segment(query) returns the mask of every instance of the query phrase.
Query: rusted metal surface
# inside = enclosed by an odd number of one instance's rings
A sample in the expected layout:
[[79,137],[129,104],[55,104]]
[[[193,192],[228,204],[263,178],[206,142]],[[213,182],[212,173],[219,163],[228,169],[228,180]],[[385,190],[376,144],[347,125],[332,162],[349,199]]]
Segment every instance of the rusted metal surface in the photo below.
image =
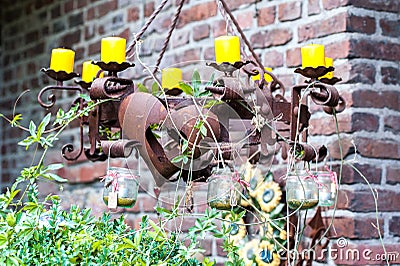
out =
[[110,157],[113,158],[122,158],[120,157],[126,158],[130,156],[135,146],[139,145],[140,144],[138,141],[134,140],[124,140],[120,139],[122,140],[117,140],[113,141],[105,140],[101,141],[101,146],[103,151],[105,155]]
[[118,99],[125,95],[134,92],[134,86],[133,81],[126,79],[119,78],[111,76],[111,77],[100,78],[93,80],[90,91],[90,96],[92,100],[105,99]]

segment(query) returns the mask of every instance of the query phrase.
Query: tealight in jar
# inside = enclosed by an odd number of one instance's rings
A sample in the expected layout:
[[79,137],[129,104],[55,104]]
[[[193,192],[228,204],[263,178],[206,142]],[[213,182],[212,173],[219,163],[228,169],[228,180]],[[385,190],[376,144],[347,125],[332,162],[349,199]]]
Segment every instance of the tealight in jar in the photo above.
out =
[[318,205],[319,199],[319,194],[318,185],[315,181],[316,177],[313,173],[305,171],[297,171],[290,173],[286,180],[286,198],[289,208],[294,209],[309,209],[314,207]]
[[210,207],[222,210],[229,210],[234,207],[240,204],[242,187],[239,181],[235,178],[234,174],[228,169],[223,169],[213,174],[207,181],[208,185],[207,202]]
[[328,207],[333,205],[335,201],[337,192],[337,176],[335,172],[329,171],[318,171],[317,173],[319,185],[319,201],[318,205]]
[[110,207],[109,201],[111,196],[114,197],[116,192],[116,197],[117,206],[120,207],[127,208],[132,207],[136,203],[138,191],[138,182],[139,176],[137,171],[125,168],[110,167],[108,171],[105,179],[105,183],[103,191],[103,201]]

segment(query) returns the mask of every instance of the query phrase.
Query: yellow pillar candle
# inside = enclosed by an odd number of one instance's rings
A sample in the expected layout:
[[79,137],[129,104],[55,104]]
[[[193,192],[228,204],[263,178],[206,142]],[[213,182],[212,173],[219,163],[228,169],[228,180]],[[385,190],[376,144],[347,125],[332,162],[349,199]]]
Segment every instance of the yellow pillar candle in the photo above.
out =
[[162,86],[164,89],[168,89],[179,88],[179,82],[183,81],[182,80],[182,70],[178,68],[166,68],[162,70]]
[[[325,57],[325,67],[329,67],[332,66],[333,68],[333,58],[327,57]],[[335,71],[331,71],[329,72],[323,76],[319,78],[323,78],[332,79],[334,74],[333,72]]]
[[215,39],[215,53],[216,61],[217,63],[221,63],[225,62],[234,63],[238,61],[240,61],[240,41],[238,36],[220,36]]
[[[272,81],[272,77],[269,75],[265,73],[264,75],[264,79],[268,82],[271,82]],[[254,80],[260,80],[260,74],[256,74],[258,75],[252,76],[253,81]],[[268,67],[265,67],[266,72],[267,71],[272,72],[272,68]]]
[[126,39],[118,37],[106,37],[108,38],[103,38],[101,41],[101,61],[106,62],[104,63],[115,62],[120,63],[125,62],[126,57]]
[[55,71],[64,71],[68,73],[69,73],[73,72],[74,60],[75,53],[73,50],[61,48],[57,48],[52,50],[51,58],[50,63],[50,69],[51,69]]
[[323,45],[315,44],[311,44],[301,48],[302,64],[302,68],[309,67],[317,68],[319,66],[325,66],[325,60],[324,47]]
[[[96,65],[91,63],[93,61],[86,61],[83,63],[82,72],[82,80],[87,83],[93,82],[92,81],[95,79],[97,74],[101,69],[100,67]],[[101,73],[100,76],[101,78],[103,75],[103,73]]]

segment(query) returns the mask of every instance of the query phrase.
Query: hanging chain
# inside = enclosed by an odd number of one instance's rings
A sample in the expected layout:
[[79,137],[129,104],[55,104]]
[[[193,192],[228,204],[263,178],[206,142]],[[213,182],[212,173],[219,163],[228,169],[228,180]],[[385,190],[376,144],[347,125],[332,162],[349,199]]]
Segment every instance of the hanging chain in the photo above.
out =
[[169,29],[168,34],[165,40],[161,51],[158,57],[155,68],[153,72],[153,75],[155,75],[158,70],[158,68],[165,53],[167,48],[172,34],[177,25],[178,20],[185,0],[180,0],[179,3],[178,7],[176,11]]

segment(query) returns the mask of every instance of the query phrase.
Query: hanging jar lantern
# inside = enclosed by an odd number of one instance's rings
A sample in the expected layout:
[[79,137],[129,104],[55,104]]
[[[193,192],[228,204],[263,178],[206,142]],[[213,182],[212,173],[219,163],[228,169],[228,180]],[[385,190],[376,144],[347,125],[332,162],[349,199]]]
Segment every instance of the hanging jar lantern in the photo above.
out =
[[139,176],[137,171],[125,168],[110,167],[108,171],[105,179],[105,183],[103,191],[103,201],[107,204],[109,208],[113,208],[120,207],[127,208],[131,207],[136,203],[138,191],[138,182]]
[[333,205],[335,201],[337,193],[338,188],[337,184],[338,184],[336,172],[331,171],[328,167],[326,171],[318,171],[317,173],[319,185],[319,201],[318,205],[321,206],[329,207]]
[[317,182],[317,177],[312,173],[308,171],[296,171],[290,173],[286,181],[286,197],[288,206],[292,209],[309,209],[314,207],[318,205],[319,199],[319,191]]
[[232,172],[229,168],[225,168],[218,170],[207,180],[208,186],[207,202],[210,207],[222,210],[229,210],[234,207],[240,204],[242,191],[242,185],[245,181],[240,179],[240,175],[236,172]]

